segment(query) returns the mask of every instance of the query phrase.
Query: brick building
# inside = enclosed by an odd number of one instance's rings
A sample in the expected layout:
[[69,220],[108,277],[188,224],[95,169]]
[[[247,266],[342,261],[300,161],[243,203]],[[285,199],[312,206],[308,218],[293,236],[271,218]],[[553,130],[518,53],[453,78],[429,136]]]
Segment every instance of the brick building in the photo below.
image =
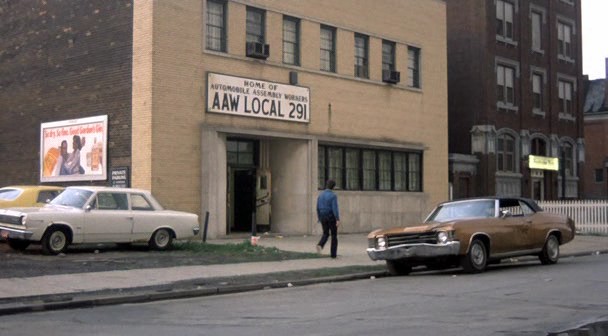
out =
[[[337,180],[344,232],[366,232],[373,228],[405,224],[422,218],[435,203],[448,198],[446,2],[442,0],[384,0],[376,3],[363,0],[322,1],[228,0],[141,1],[75,0],[39,2],[29,1],[0,1],[0,30],[5,38],[0,41],[0,150],[5,160],[0,163],[0,185],[51,181],[60,184],[111,184],[115,172],[127,173],[127,185],[151,190],[167,207],[209,215],[209,237],[249,231],[254,220],[259,229],[285,233],[319,233],[315,217],[315,197],[327,178]],[[40,129],[59,121],[65,134],[88,117],[100,117],[107,125],[107,133],[102,134],[104,152],[93,150],[90,137],[81,150],[89,154],[82,174],[42,178],[48,152]],[[101,152],[105,179],[91,173]]]
[[[584,152],[582,104],[583,100],[581,31],[581,9],[579,0],[463,0],[447,1],[449,118],[450,181],[454,198],[485,195],[507,195],[524,196],[537,199],[578,198],[582,189]],[[558,162],[563,162],[561,170]]]
[[604,79],[586,80],[585,81],[584,125],[586,144],[586,150],[585,177],[584,197],[591,199],[604,199],[608,198],[608,57],[606,60],[606,75]]

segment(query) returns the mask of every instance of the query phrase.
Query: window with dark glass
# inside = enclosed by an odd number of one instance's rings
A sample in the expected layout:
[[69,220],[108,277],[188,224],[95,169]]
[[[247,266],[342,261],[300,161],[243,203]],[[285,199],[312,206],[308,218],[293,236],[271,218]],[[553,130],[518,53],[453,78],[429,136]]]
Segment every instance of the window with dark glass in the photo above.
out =
[[562,146],[563,155],[564,159],[564,164],[565,172],[566,176],[570,177],[574,176],[574,168],[573,151],[573,147],[571,144],[567,143],[563,143]]
[[531,140],[531,145],[530,152],[532,155],[545,156],[546,156],[546,145],[545,141],[539,138],[535,138]]
[[603,182],[604,178],[604,169],[600,169],[602,168],[598,169],[595,169],[595,182]]
[[228,140],[226,145],[227,147],[227,162],[232,165],[251,165],[255,164],[254,161],[255,146],[252,141],[242,140]]
[[559,112],[565,115],[572,115],[573,106],[572,97],[573,97],[572,88],[573,86],[571,82],[559,80],[558,85],[559,108]]
[[496,35],[503,39],[508,40],[513,40],[513,29],[514,7],[512,3],[508,1],[500,0],[496,0]]
[[502,103],[506,105],[515,105],[514,88],[514,83],[515,69],[502,65],[497,65],[497,100]]
[[543,109],[543,78],[541,74],[535,73],[532,76],[532,80],[533,102],[533,106],[534,110],[542,111]]
[[404,191],[417,192],[422,191],[421,177],[422,173],[422,153],[394,151],[320,145],[319,147],[318,174],[319,178],[318,185],[319,189],[323,189],[327,178],[335,179],[338,186],[346,190],[393,191]]
[[570,60],[573,56],[572,49],[572,26],[566,23],[562,22],[558,22],[558,54],[563,57]]
[[265,31],[264,27],[265,23],[265,14],[262,10],[255,8],[247,7],[246,26],[246,41],[248,42],[265,43]]
[[206,48],[215,51],[226,52],[226,26],[225,9],[226,3],[223,1],[209,0],[207,1],[206,30]]
[[502,134],[497,136],[497,149],[496,153],[497,159],[497,170],[505,172],[515,172],[515,141],[514,137],[508,134]]
[[285,64],[296,65],[300,64],[299,48],[300,31],[300,20],[296,18],[284,16],[283,21],[283,61]]
[[382,44],[382,70],[385,71],[395,71],[395,49],[396,47],[394,42],[388,41],[383,41]]
[[408,86],[416,88],[420,88],[420,50],[421,49],[409,46],[408,49]]
[[354,73],[355,77],[364,78],[369,78],[368,64],[369,50],[368,52],[369,44],[369,40],[368,36],[360,34],[355,34],[355,66]]
[[335,28],[330,27],[326,26],[321,26],[320,35],[320,69],[324,71],[335,72]]

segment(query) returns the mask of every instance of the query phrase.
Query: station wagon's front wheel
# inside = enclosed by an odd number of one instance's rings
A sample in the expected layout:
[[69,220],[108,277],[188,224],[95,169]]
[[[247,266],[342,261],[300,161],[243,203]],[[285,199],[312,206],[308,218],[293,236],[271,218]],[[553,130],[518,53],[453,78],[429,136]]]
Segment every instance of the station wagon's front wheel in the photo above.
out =
[[171,246],[173,237],[171,233],[168,229],[159,229],[154,232],[149,242],[150,248],[156,250],[166,250]]
[[547,239],[544,246],[542,251],[539,256],[541,263],[545,265],[557,263],[560,253],[559,242],[556,236],[552,234]]
[[484,242],[479,239],[474,239],[469,247],[469,251],[466,255],[462,257],[461,264],[465,272],[470,273],[478,273],[483,272],[486,268],[488,260],[487,251]]
[[56,228],[50,228],[44,235],[42,239],[42,253],[49,255],[56,255],[65,252],[68,246],[69,242],[66,233],[62,229]]

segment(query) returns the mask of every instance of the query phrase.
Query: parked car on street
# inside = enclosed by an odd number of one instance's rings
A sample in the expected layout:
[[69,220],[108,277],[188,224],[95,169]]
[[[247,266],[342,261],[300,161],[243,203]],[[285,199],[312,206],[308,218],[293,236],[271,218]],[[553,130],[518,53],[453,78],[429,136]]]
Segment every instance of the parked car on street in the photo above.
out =
[[15,186],[8,186],[0,188],[0,208],[19,207],[42,207],[53,199],[65,189],[63,187],[38,185],[19,185]]
[[68,187],[58,196],[42,208],[0,209],[0,238],[6,239],[13,249],[24,250],[32,243],[41,244],[43,253],[48,254],[58,254],[66,251],[67,247],[72,244],[91,243],[110,243],[127,244],[145,242],[154,250],[165,250],[171,246],[173,239],[186,239],[196,236],[200,230],[198,216],[195,214],[177,211],[165,210],[149,191],[129,188],[94,187]]
[[523,198],[501,197],[488,197],[452,201],[439,204],[421,225],[375,230],[368,235],[368,244],[367,253],[372,260],[385,260],[390,273],[396,275],[408,275],[414,266],[424,265],[431,269],[441,269],[460,265],[468,273],[483,272],[489,263],[498,263],[501,259],[529,255],[538,256],[542,264],[553,264],[558,261],[560,254],[560,246],[574,239],[575,227],[573,220],[563,215],[544,212],[533,200]]

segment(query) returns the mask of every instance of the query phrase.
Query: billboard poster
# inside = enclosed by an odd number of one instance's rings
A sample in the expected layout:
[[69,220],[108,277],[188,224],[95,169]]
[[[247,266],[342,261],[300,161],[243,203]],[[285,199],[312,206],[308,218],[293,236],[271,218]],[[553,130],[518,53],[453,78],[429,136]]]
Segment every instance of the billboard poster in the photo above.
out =
[[41,123],[40,176],[41,182],[86,181],[107,179],[106,155],[107,151],[107,115],[45,123]]

